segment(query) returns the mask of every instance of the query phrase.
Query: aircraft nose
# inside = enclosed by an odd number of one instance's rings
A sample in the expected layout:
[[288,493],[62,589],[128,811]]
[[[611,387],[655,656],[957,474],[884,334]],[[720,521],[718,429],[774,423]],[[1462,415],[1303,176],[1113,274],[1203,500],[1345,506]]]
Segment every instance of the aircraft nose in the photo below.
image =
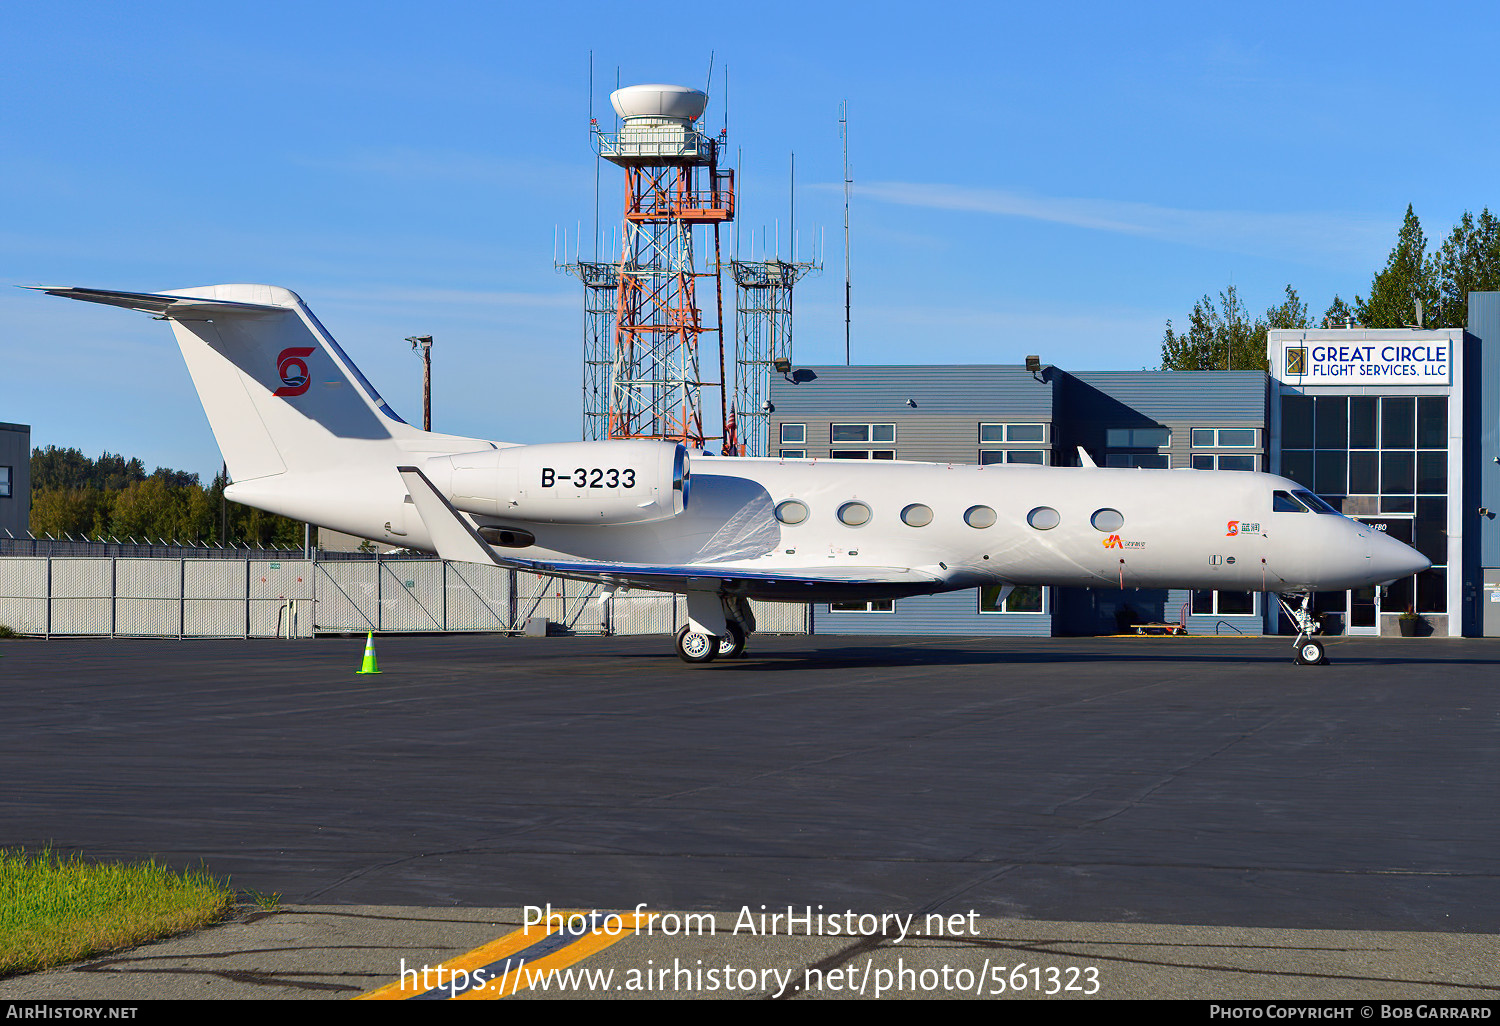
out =
[[1393,581],[1428,569],[1431,564],[1427,558],[1410,546],[1378,531],[1369,531],[1369,538],[1371,574],[1380,582]]

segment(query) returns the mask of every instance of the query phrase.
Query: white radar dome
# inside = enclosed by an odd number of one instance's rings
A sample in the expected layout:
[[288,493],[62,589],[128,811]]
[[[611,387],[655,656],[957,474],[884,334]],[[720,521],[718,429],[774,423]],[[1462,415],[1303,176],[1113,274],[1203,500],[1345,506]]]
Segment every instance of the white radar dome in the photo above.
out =
[[673,118],[694,121],[703,114],[708,100],[707,94],[700,90],[682,86],[659,84],[641,84],[618,89],[611,94],[612,105],[620,118],[649,117]]

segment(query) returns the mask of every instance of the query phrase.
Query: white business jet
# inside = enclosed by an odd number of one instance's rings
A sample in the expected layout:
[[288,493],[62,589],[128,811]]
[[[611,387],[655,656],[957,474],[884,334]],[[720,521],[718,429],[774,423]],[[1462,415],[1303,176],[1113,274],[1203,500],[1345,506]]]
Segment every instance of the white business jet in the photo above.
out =
[[170,322],[233,481],[225,494],[237,502],[369,539],[436,553],[444,558],[604,583],[609,591],[633,588],[685,594],[691,623],[677,636],[677,653],[691,664],[740,655],[756,625],[748,599],[802,602],[867,601],[987,586],[1045,585],[1102,588],[1169,588],[1274,592],[1300,632],[1293,648],[1299,665],[1327,661],[1309,608],[1311,593],[1389,582],[1427,568],[1430,562],[1410,547],[1344,516],[1291,480],[1262,473],[843,461],[709,457],[668,441],[604,441],[519,445],[417,430],[398,418],[298,296],[282,287],[219,285],[152,294],[37,286],[49,294],[151,313]]

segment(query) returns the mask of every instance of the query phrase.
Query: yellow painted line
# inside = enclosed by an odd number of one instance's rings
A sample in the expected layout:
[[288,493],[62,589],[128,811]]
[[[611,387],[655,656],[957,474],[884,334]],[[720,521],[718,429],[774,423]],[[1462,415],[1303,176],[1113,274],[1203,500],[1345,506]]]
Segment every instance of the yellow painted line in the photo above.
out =
[[[476,971],[501,964],[507,971],[487,973],[483,986],[465,990],[452,998],[468,1000],[491,1000],[507,996],[530,987],[531,982],[542,976],[568,967],[636,933],[659,913],[611,913],[621,925],[620,931],[589,930],[534,960],[518,960],[513,967],[504,963],[564,930],[552,931],[546,922],[515,931],[437,966],[412,967],[398,980],[356,998],[367,1000],[409,1000],[444,988],[428,986],[438,980],[446,983],[461,974],[473,975]],[[553,920],[550,925],[564,926],[568,917],[587,912],[555,910],[561,921]]]

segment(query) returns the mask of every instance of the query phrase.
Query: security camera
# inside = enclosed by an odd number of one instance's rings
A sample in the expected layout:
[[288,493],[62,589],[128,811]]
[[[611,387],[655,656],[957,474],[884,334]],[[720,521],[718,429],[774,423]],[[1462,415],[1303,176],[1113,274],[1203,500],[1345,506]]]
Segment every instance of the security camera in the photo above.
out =
[[907,406],[913,408],[917,407],[917,402],[913,399],[909,398],[905,401]]

